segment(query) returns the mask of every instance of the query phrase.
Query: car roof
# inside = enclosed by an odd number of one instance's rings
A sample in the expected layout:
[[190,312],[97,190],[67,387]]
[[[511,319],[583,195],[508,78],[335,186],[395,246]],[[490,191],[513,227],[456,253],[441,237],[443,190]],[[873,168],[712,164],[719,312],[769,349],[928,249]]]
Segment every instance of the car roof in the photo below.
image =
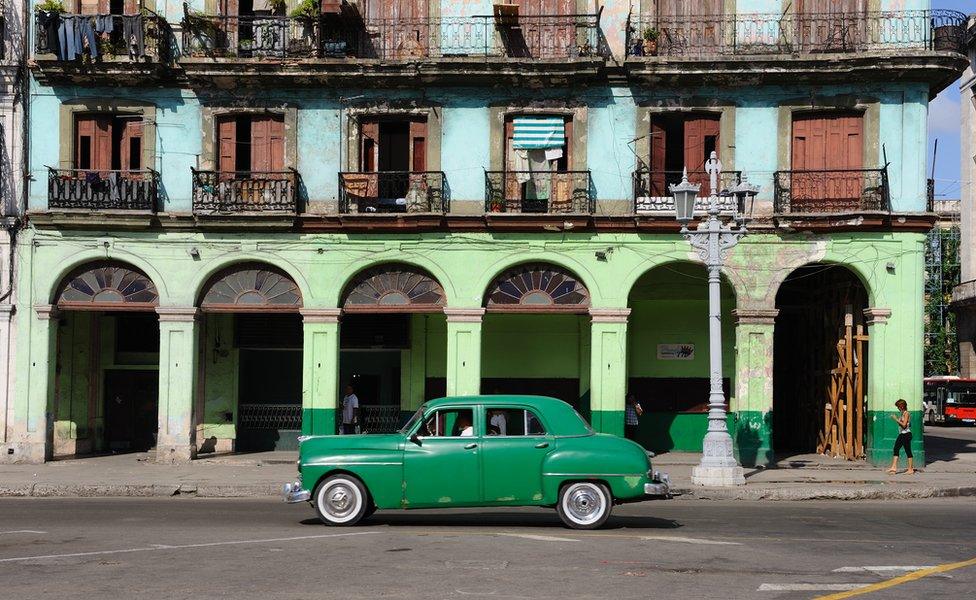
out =
[[471,396],[456,396],[446,397],[430,400],[426,404],[427,409],[456,406],[487,405],[503,405],[508,404],[521,405],[536,409],[545,421],[553,434],[562,435],[585,435],[593,432],[589,426],[575,410],[572,406],[564,401],[551,397],[531,395],[473,395]]

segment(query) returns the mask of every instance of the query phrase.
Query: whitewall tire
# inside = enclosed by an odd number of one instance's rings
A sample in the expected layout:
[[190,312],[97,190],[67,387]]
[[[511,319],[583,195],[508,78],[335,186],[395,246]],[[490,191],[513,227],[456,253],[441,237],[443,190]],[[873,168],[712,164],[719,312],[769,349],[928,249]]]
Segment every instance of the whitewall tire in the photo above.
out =
[[576,482],[564,486],[560,493],[557,511],[561,519],[566,526],[575,529],[595,529],[604,525],[610,516],[612,508],[612,496],[608,488],[603,483],[589,482]]
[[338,474],[329,477],[322,481],[317,487],[313,498],[316,511],[320,520],[327,525],[334,526],[353,526],[363,518],[369,506],[369,500],[366,488],[357,478],[343,474]]

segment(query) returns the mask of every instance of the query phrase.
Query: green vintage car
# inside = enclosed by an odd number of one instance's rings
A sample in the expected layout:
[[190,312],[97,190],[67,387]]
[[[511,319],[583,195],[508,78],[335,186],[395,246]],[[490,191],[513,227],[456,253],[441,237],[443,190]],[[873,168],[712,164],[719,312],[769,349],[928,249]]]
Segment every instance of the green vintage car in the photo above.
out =
[[569,404],[553,398],[533,396],[475,396],[435,399],[423,405],[398,433],[383,435],[316,436],[300,438],[299,480],[283,486],[286,502],[310,501],[324,524],[350,527],[377,509],[401,509],[449,507],[554,506],[565,525],[575,529],[599,528],[609,518],[613,504],[669,496],[668,477],[652,471],[648,454],[638,444],[616,436],[596,433]]

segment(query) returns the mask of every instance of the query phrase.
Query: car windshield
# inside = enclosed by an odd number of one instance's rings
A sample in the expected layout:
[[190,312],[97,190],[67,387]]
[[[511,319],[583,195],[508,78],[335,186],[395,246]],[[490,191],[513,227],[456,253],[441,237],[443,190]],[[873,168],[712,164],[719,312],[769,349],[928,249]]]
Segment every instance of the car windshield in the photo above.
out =
[[415,412],[407,422],[399,431],[401,434],[405,434],[409,432],[416,424],[422,417],[426,408],[426,405],[423,405]]

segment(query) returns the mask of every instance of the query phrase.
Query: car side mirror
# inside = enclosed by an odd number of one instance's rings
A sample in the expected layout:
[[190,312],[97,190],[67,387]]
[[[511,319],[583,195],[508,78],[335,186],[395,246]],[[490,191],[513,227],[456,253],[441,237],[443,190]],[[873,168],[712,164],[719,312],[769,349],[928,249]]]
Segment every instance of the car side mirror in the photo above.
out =
[[422,443],[421,439],[417,433],[415,433],[410,436],[409,440],[413,443],[421,447]]

